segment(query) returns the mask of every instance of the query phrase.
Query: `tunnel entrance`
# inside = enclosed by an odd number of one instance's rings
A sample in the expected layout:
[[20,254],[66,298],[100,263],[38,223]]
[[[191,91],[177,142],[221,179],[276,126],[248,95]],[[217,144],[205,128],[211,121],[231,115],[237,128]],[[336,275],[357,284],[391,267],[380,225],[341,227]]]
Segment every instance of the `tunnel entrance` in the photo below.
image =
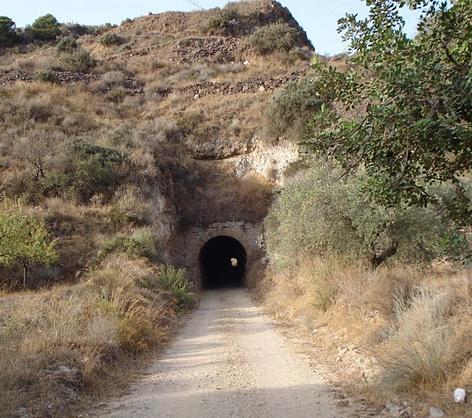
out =
[[204,244],[200,251],[199,259],[202,289],[211,289],[229,287],[237,287],[244,286],[245,282],[245,272],[247,256],[244,246],[237,240],[228,236],[218,236],[211,239]]

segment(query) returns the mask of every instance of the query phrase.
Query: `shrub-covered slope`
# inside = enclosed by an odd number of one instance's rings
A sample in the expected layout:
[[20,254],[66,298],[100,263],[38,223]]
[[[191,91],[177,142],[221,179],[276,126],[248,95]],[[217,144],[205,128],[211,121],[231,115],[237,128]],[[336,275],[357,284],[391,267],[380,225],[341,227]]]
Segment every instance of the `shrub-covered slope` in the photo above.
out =
[[[61,24],[52,15],[43,16],[25,28],[16,28],[12,19],[0,17],[0,249],[9,248],[0,258],[0,416],[72,416],[84,402],[109,393],[106,388],[129,378],[129,362],[140,359],[137,354],[161,346],[175,323],[175,315],[194,301],[193,290],[184,271],[172,266],[172,242],[180,229],[230,220],[260,223],[266,215],[278,173],[270,152],[264,152],[275,144],[260,125],[273,91],[303,73],[314,50],[305,34],[287,10],[274,1],[236,3],[206,12],[152,14],[123,22],[120,26],[89,27],[78,24]],[[23,235],[14,232],[26,225],[29,229]]]

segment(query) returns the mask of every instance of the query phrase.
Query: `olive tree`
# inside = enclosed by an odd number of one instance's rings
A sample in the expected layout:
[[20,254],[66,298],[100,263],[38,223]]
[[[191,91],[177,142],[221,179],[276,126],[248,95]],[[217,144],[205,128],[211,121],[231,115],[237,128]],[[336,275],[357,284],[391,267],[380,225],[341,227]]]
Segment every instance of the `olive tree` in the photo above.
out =
[[331,161],[316,160],[311,162],[310,167],[300,172],[288,182],[275,201],[265,222],[266,242],[268,253],[273,262],[282,267],[296,266],[301,259],[317,256],[337,255],[349,260],[362,260],[374,269],[393,257],[404,262],[420,262],[445,257],[453,259],[468,256],[470,251],[467,241],[463,233],[456,231],[453,224],[434,209],[409,206],[387,207],[372,201],[365,189],[365,182],[369,180],[364,171],[359,171],[347,177],[341,178],[342,170],[339,166]]
[[23,267],[23,286],[26,287],[27,281],[28,270],[31,264],[36,263],[44,265],[50,265],[57,261],[58,256],[55,247],[55,243],[46,227],[45,223],[42,219],[20,212],[5,212],[0,214],[0,265],[7,266],[18,264]]

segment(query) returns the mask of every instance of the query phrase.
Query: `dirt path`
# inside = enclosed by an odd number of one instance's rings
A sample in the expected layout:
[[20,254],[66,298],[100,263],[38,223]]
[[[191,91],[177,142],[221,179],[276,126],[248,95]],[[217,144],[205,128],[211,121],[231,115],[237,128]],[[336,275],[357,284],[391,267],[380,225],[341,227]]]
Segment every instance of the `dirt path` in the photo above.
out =
[[101,417],[126,417],[149,418],[159,417],[186,418],[266,417],[283,418],[311,417],[324,418],[353,416],[345,409],[338,410],[330,390],[310,367],[307,359],[293,351],[290,344],[275,330],[270,321],[250,299],[246,291],[240,289],[207,292],[203,297],[199,310],[194,313],[171,347],[164,352],[149,369],[145,377],[132,387],[129,394],[107,404],[97,415]]

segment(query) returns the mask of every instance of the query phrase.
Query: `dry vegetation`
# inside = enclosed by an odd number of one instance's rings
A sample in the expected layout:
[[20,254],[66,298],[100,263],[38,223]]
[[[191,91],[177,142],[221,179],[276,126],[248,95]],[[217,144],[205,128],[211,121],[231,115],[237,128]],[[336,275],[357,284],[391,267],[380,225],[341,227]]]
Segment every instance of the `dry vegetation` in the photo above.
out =
[[[452,266],[442,265],[425,268],[390,265],[373,272],[364,266],[350,263],[333,257],[299,261],[300,267],[293,272],[268,269],[259,289],[269,309],[278,316],[294,322],[315,336],[314,346],[328,352],[327,363],[336,369],[338,383],[349,391],[359,392],[359,387],[369,399],[382,408],[389,400],[408,400],[417,413],[427,413],[430,405],[438,406],[453,416],[467,416],[466,407],[454,405],[451,393],[457,386],[470,390],[471,358],[470,354],[472,325],[470,318],[472,302],[471,292],[472,276],[469,270],[458,270]],[[350,347],[355,347],[353,353],[343,357]]]
[[58,287],[34,293],[14,294],[3,297],[1,308],[2,319],[0,325],[0,388],[2,395],[0,402],[3,416],[25,415],[62,417],[73,415],[75,409],[86,399],[91,400],[110,393],[109,383],[126,382],[132,370],[132,365],[138,354],[160,346],[165,342],[179,309],[189,305],[192,300],[190,294],[182,305],[177,293],[166,289],[166,283],[173,271],[158,269],[144,259],[120,255],[108,257],[86,276],[79,285]]
[[[286,9],[271,6],[269,1],[239,3],[206,12],[153,14],[124,22],[118,27],[105,26],[60,25],[52,20],[51,36],[38,38],[33,32],[21,31],[13,44],[0,47],[0,189],[2,204],[0,211],[25,213],[47,226],[58,258],[52,267],[33,262],[24,291],[20,264],[14,263],[0,267],[0,416],[71,416],[87,402],[113,392],[114,385],[127,380],[141,353],[163,346],[179,311],[193,303],[194,298],[185,271],[172,267],[172,243],[179,228],[230,220],[261,221],[272,199],[273,183],[253,170],[243,175],[236,174],[232,158],[252,152],[260,135],[260,123],[270,92],[213,93],[202,98],[187,94],[161,94],[168,87],[177,89],[201,82],[244,83],[257,77],[263,80],[287,75],[306,68],[312,49],[305,36]],[[278,50],[262,51],[260,47],[282,27],[289,34]],[[249,41],[250,34],[258,30],[258,37]],[[237,19],[239,31],[229,28]],[[215,18],[223,26],[215,27]]]
[[[340,180],[340,170],[331,163],[315,160],[310,167],[295,174],[272,207],[266,220],[266,238],[269,266],[256,288],[269,309],[277,316],[298,324],[310,334],[314,332],[314,345],[327,355],[326,360],[336,371],[338,383],[351,391],[359,392],[359,388],[381,408],[392,398],[411,401],[416,412],[423,414],[432,405],[439,406],[454,416],[466,416],[465,407],[455,406],[450,395],[457,386],[470,390],[471,340],[472,273],[470,269],[470,238],[447,219],[439,217],[432,208],[386,208],[371,202],[364,195],[363,174]],[[378,265],[379,254],[389,254]],[[390,251],[393,242],[395,252]]]

